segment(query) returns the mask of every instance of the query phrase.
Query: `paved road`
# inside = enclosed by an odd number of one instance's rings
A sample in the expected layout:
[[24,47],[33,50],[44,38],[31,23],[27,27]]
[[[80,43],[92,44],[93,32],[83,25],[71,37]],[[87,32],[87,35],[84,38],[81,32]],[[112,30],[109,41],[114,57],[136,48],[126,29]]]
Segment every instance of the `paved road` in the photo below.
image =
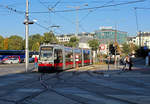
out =
[[0,79],[0,90],[1,88],[0,95],[0,104],[149,104],[150,100],[149,98],[150,96],[150,71],[149,69],[141,70],[140,69],[131,71],[127,71],[113,70],[113,68],[112,67],[110,71],[102,70],[103,69],[107,69],[107,66],[90,66],[79,69],[74,69],[66,71],[59,73],[42,74],[34,72],[26,73],[10,74],[12,75],[6,76],[1,76]]
[[[25,64],[23,63],[19,64],[0,64],[0,76],[8,75],[18,73],[25,72]],[[34,64],[33,63],[29,63],[29,70],[32,70],[34,66]]]

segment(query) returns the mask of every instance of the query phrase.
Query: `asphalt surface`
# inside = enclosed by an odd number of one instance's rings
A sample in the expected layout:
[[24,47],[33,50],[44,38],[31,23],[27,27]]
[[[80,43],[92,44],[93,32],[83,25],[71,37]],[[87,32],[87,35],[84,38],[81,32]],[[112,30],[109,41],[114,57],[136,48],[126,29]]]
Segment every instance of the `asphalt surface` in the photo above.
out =
[[[0,104],[150,104],[150,98],[149,100],[150,94],[150,68],[142,65],[138,67],[133,67],[133,71],[122,71],[122,66],[114,67],[116,66],[109,66],[109,71],[107,65],[93,65],[75,69],[68,70],[63,72],[58,72],[46,74],[37,73],[36,71],[32,71],[24,74],[24,65],[20,65],[16,65],[0,66],[0,73],[3,72],[0,76]],[[30,69],[32,69],[34,65],[30,64]]]

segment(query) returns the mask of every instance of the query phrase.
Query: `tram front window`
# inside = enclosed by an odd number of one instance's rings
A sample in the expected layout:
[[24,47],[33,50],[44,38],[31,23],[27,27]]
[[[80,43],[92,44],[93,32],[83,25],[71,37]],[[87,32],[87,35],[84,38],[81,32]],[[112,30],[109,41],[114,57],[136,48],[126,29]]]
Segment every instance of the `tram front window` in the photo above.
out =
[[52,59],[52,52],[48,51],[50,52],[41,52],[41,60],[47,60]]

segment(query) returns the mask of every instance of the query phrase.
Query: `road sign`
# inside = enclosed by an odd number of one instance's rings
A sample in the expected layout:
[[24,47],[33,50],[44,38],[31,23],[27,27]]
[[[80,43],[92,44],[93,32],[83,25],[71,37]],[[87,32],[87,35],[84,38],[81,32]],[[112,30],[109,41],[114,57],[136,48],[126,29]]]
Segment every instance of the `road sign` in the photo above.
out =
[[106,46],[105,48],[105,44],[100,44],[99,48],[101,49],[99,50],[105,50]]

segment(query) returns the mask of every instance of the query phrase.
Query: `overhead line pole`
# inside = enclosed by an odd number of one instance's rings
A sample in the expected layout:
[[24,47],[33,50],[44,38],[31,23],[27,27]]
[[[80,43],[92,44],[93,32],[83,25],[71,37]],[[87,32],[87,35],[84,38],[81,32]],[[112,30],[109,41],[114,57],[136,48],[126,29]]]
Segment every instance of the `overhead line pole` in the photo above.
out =
[[28,4],[29,4],[28,0],[26,0],[26,6],[25,19],[24,23],[25,25],[25,72],[29,71],[28,70],[29,62],[29,50],[28,45],[29,43],[28,44],[29,30],[29,24],[33,24],[34,22],[33,21],[29,21],[29,14],[28,7],[29,9]]
[[141,48],[141,31],[139,29],[138,18],[137,13],[137,9],[139,8],[135,7],[135,9],[134,7],[135,11],[136,23],[137,29],[137,33],[139,36],[139,45]]
[[29,61],[29,55],[28,42],[29,28],[28,24],[29,20],[28,13],[28,3],[29,5],[28,0],[26,0],[26,10],[25,17],[26,15],[25,20],[25,41],[26,39],[25,43],[26,41],[25,50],[25,70],[27,73]]
[[115,69],[116,67],[116,60],[117,62],[116,58],[117,46],[117,28],[115,23],[115,43],[114,41],[115,45],[114,43],[115,48],[114,46],[115,50],[115,55],[114,59],[115,63],[114,61],[115,65]]

